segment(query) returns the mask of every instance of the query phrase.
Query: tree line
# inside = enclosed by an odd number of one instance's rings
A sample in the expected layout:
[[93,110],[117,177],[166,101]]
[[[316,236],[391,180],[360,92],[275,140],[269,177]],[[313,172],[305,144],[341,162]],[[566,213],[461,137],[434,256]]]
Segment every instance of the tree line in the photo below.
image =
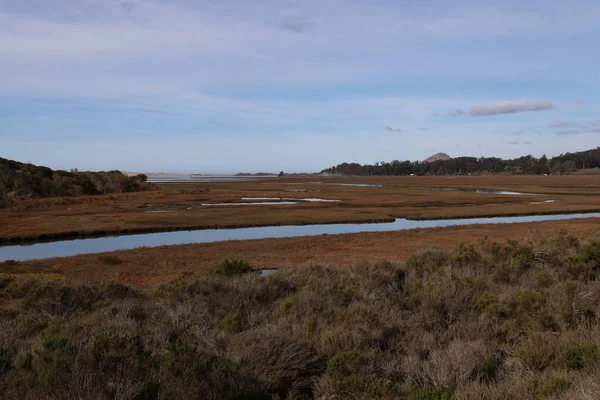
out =
[[0,158],[0,208],[13,205],[26,198],[89,195],[142,191],[151,189],[153,185],[148,183],[145,175],[140,175],[129,177],[119,171],[97,172],[82,172],[75,170],[70,171],[56,170],[46,167],[22,163],[16,161]]
[[545,154],[539,158],[529,155],[513,159],[503,159],[495,157],[460,157],[430,162],[418,161],[406,161],[395,160],[388,162],[383,161],[370,164],[349,163],[345,162],[324,170],[320,173],[339,175],[414,175],[482,174],[561,174],[571,172],[579,169],[596,168],[600,167],[600,148],[579,152],[562,154],[548,159]]

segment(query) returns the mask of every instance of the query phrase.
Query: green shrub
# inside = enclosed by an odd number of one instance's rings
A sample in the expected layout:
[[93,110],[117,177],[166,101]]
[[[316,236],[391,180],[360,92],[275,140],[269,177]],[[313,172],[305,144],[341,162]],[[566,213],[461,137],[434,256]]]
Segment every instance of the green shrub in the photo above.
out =
[[304,393],[298,390],[290,390],[286,395],[285,400],[311,400],[313,397],[306,393]]
[[500,360],[496,357],[494,355],[490,355],[485,358],[484,362],[483,369],[484,374],[487,379],[491,379],[495,378],[497,372],[500,366]]
[[104,296],[108,297],[106,298],[117,299],[136,298],[140,296],[140,294],[129,286],[119,282],[109,281],[103,288]]
[[488,291],[484,291],[476,300],[475,303],[475,308],[480,311],[484,311],[489,309],[492,306],[497,304],[498,303],[498,299],[496,295]]
[[120,259],[114,256],[110,255],[102,255],[98,257],[100,262],[105,265],[109,265],[113,266],[115,265],[119,265],[123,262]]
[[339,396],[348,397],[349,394],[358,395],[362,393],[374,398],[378,397],[381,392],[385,391],[388,385],[379,377],[372,373],[369,361],[365,354],[357,351],[346,351],[337,354],[327,361],[326,374],[329,378],[334,392]]
[[222,329],[227,332],[234,333],[242,331],[242,320],[239,312],[235,311],[228,314],[222,319],[221,324]]
[[558,377],[552,377],[545,381],[543,385],[540,389],[540,394],[546,397],[560,395],[568,390],[572,387],[572,383],[565,379]]
[[586,368],[588,368],[600,358],[600,347],[596,345],[592,344],[591,344],[568,348],[565,354],[565,359],[567,368],[571,370],[580,370]]
[[33,360],[34,373],[38,382],[42,385],[48,387],[52,387],[63,384],[69,381],[77,352],[75,346],[68,340],[64,338],[51,337],[44,340],[41,349],[36,350]]
[[233,260],[225,259],[214,271],[215,273],[220,275],[231,276],[249,273],[256,273],[257,271],[251,267],[249,263],[241,260]]
[[95,303],[102,299],[101,293],[97,287],[87,286],[71,286],[60,280],[57,281],[49,280],[40,282],[32,288],[22,300],[23,304],[30,309],[54,315],[59,315],[82,310],[90,310]]
[[534,250],[530,247],[526,246],[518,246],[515,250],[513,257],[515,262],[520,265],[528,265],[535,260],[535,254]]
[[583,246],[578,254],[574,258],[574,262],[582,263],[591,267],[596,272],[600,267],[600,243],[593,241]]
[[474,245],[469,245],[461,244],[458,248],[457,253],[455,257],[456,262],[460,264],[467,264],[475,262],[480,260],[481,256],[477,250],[475,249]]
[[539,310],[543,305],[545,300],[542,294],[536,291],[526,289],[520,291],[517,295],[513,301],[513,305],[515,306],[518,311],[522,311],[533,312]]
[[439,389],[434,387],[426,387],[417,389],[409,394],[406,400],[452,400],[454,390],[450,388],[443,389]]
[[0,375],[2,375],[8,373],[12,367],[13,359],[14,355],[14,351],[11,349],[2,348],[1,350],[0,348]]

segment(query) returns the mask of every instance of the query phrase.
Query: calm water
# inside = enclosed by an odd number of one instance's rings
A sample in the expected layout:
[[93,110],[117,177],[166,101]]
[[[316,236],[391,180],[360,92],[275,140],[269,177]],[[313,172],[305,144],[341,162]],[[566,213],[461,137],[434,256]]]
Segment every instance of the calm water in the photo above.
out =
[[196,176],[191,175],[187,176],[167,177],[148,176],[148,182],[155,183],[201,183],[224,182],[239,182],[259,180],[270,179],[275,178],[275,176],[259,176],[255,177],[233,176]]
[[375,232],[451,226],[496,223],[516,223],[579,218],[600,218],[600,212],[590,214],[567,214],[465,219],[418,221],[402,219],[397,219],[391,223],[349,224],[262,227],[231,229],[214,229],[172,232],[129,235],[99,238],[70,240],[26,245],[4,246],[0,247],[0,261],[13,260],[25,260],[69,256],[80,254],[95,253],[131,249],[139,247],[155,247],[165,245],[214,242],[232,240],[246,240],[255,239],[312,236],[327,234],[337,234],[367,232]]

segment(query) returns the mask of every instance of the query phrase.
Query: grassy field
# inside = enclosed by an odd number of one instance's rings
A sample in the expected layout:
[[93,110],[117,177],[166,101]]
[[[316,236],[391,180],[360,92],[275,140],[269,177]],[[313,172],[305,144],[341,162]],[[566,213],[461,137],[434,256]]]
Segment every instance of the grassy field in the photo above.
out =
[[[253,263],[226,262],[200,277],[187,274],[151,289],[139,290],[117,282],[83,284],[56,274],[0,274],[0,396],[4,399],[252,399],[279,400],[336,399],[476,400],[559,399],[589,400],[600,398],[600,283],[600,238],[597,234],[582,240],[564,233],[525,243],[513,241],[498,243],[482,236],[476,246],[461,246],[450,252],[434,249],[415,252],[403,262],[360,263],[340,270],[312,263],[264,277],[252,272]],[[118,264],[120,255],[103,255],[105,265]],[[440,231],[446,238],[458,232]],[[161,262],[156,259],[148,268]]]
[[[179,184],[164,184],[161,191],[33,200],[26,200],[17,207],[0,210],[0,240],[5,241],[25,239],[68,237],[110,233],[164,231],[191,228],[229,227],[350,222],[377,222],[390,221],[396,217],[427,219],[599,211],[600,180],[595,176],[467,176],[463,177],[359,177],[350,178],[306,177],[244,182]],[[286,205],[202,207],[202,203],[217,203],[240,202],[242,197],[321,198],[341,201],[334,203],[306,203]],[[440,188],[505,190],[539,194],[517,196],[440,190]],[[338,184],[364,183],[383,186],[379,187],[355,187]],[[545,200],[557,200],[553,203],[529,204]],[[165,213],[150,213],[146,211],[176,211]],[[306,184],[317,181],[323,184]]]

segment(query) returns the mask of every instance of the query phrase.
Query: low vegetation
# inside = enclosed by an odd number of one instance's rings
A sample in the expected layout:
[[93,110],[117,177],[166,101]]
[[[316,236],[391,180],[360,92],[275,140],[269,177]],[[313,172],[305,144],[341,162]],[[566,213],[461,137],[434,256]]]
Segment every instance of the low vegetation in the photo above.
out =
[[118,171],[100,172],[88,172],[53,170],[49,168],[0,158],[0,207],[10,206],[18,203],[24,199],[34,197],[50,197],[105,194],[127,192],[136,192],[150,189],[152,185],[148,183],[146,175],[140,175],[128,177]]
[[581,240],[562,234],[545,239],[534,247],[515,242],[493,243],[484,240],[477,246],[459,246],[453,253],[434,249],[419,252],[403,263],[358,264],[345,271],[318,265],[308,265],[262,278],[244,261],[225,261],[211,273],[198,277],[186,273],[170,283],[143,292],[115,282],[98,285],[75,284],[56,274],[6,274],[0,277],[0,397],[4,399],[169,399],[192,398],[221,399],[298,399],[322,398],[385,399],[595,399],[600,397],[600,280],[600,235]]

